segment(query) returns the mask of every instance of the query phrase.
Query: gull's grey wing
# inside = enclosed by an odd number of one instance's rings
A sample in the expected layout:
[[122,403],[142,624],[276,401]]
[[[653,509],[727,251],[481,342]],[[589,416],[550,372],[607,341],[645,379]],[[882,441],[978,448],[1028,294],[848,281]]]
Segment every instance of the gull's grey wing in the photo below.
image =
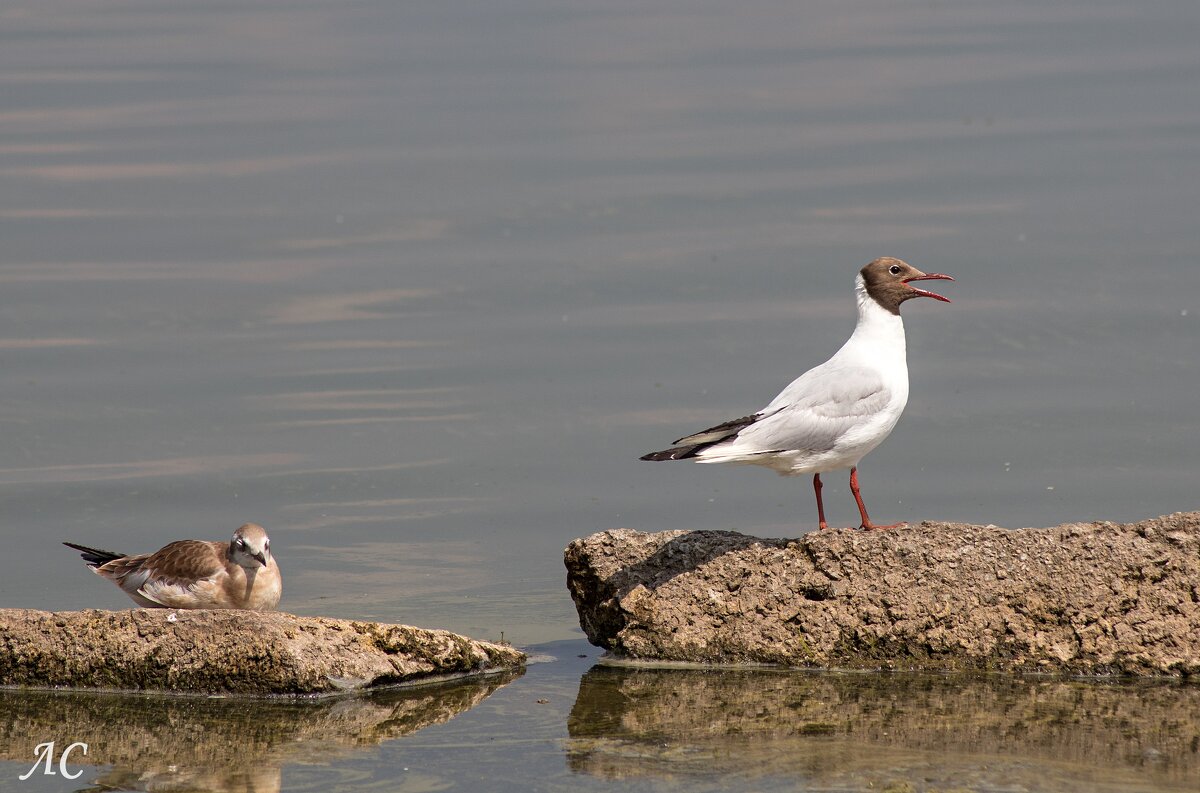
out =
[[756,452],[799,450],[818,452],[831,450],[841,437],[854,428],[861,426],[864,419],[878,414],[885,409],[893,396],[877,370],[856,366],[829,366],[812,370],[789,385],[761,414],[762,418],[741,430],[731,444],[730,451]]

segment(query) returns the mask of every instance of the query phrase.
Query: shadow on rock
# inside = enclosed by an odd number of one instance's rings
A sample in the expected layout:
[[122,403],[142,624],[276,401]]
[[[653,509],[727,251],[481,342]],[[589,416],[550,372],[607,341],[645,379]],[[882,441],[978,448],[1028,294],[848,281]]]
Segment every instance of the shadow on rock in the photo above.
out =
[[61,748],[78,741],[88,745],[86,756],[77,751],[70,756],[73,765],[112,766],[88,790],[199,791],[279,791],[282,767],[288,763],[323,763],[446,721],[468,710],[522,673],[511,671],[476,679],[405,689],[394,689],[345,698],[305,700],[259,700],[92,693],[0,690],[0,759],[33,765],[36,745],[52,740]]
[[1200,775],[1200,729],[1193,715],[1200,711],[1200,688],[1170,683],[1110,683],[902,674],[820,673],[767,670],[723,670],[635,669],[598,666],[584,674],[569,720],[568,764],[574,772],[611,779],[663,778],[685,783],[693,790],[718,790],[733,776],[763,779],[777,777],[799,787],[914,790],[949,788],[1059,790],[1063,791],[1190,790]]
[[585,540],[576,540],[565,550],[565,560],[568,571],[568,587],[576,604],[581,626],[593,644],[610,649],[621,649],[614,640],[630,622],[625,604],[637,588],[651,593],[680,577],[688,577],[723,556],[761,558],[765,555],[777,556],[794,541],[783,539],[763,539],[728,531],[669,531],[650,534],[625,530],[598,533]]

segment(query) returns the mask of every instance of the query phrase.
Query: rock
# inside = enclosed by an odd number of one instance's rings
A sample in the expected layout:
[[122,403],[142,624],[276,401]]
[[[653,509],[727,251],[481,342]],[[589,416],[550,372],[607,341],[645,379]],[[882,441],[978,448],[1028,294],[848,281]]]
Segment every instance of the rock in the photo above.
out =
[[674,531],[651,534],[625,529],[601,532],[573,542],[565,551],[569,587],[589,641],[630,658],[707,663],[765,663],[791,666],[931,670],[1001,670],[1099,675],[1200,675],[1200,512],[1187,512],[1130,524],[1078,523],[1043,529],[1016,529],[934,522],[888,531],[824,530],[795,539],[761,539],[726,531]]
[[0,685],[166,691],[188,693],[264,695],[301,695],[322,694],[483,673],[523,666],[526,656],[514,648],[472,640],[449,632],[397,625],[316,617],[304,617],[278,612],[147,609],[114,612],[97,610],[57,612],[0,608]]

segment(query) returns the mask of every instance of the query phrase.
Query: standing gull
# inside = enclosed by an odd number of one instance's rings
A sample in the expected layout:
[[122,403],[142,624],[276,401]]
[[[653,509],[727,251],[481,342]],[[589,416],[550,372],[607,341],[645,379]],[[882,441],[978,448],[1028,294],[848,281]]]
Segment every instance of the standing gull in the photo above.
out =
[[112,581],[140,606],[151,608],[272,610],[278,605],[282,589],[280,571],[270,552],[270,540],[265,530],[257,524],[247,523],[236,530],[229,542],[187,540],[173,541],[154,553],[129,555],[92,548],[69,542],[63,544],[82,552],[82,558],[95,573]]
[[655,461],[691,459],[701,463],[736,463],[764,465],[784,475],[812,474],[820,528],[826,528],[820,473],[850,468],[850,487],[860,512],[862,529],[887,529],[903,525],[880,526],[871,522],[858,487],[857,464],[892,432],[907,402],[909,390],[904,326],[899,312],[903,301],[922,296],[949,303],[946,297],[912,286],[910,282],[928,280],[955,280],[948,275],[924,273],[899,259],[884,256],[863,267],[855,281],[858,321],[850,338],[832,358],[798,377],[761,411],[676,440],[673,448],[645,455],[640,459]]

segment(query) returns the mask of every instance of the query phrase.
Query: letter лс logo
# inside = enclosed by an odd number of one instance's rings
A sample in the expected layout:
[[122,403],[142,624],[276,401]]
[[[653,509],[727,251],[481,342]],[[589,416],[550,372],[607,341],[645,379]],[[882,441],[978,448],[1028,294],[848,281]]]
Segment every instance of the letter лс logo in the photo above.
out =
[[[37,770],[39,765],[44,762],[44,775],[56,775],[53,765],[55,742],[50,741],[39,744],[35,748],[34,753],[37,759],[29,771],[17,778],[22,781],[28,780]],[[78,748],[82,750],[82,754],[86,756],[88,752],[88,744],[80,742],[74,742],[65,748],[58,760],[58,774],[68,779],[75,779],[82,775],[82,769],[72,774],[68,769],[68,759],[71,753]]]

